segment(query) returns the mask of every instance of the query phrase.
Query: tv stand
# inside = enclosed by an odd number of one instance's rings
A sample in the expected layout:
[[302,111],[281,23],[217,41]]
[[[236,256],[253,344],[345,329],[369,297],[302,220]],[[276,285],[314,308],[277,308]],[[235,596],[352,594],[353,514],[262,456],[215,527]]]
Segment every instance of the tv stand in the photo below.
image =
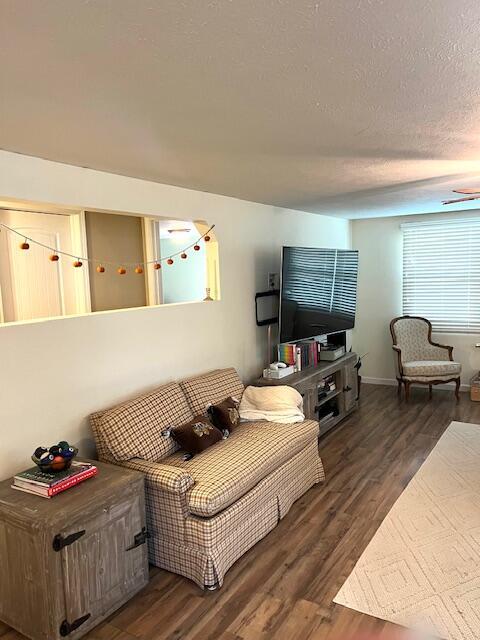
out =
[[[320,427],[320,436],[324,435],[358,407],[358,395],[357,372],[355,365],[358,359],[355,353],[350,352],[332,362],[322,361],[315,367],[311,367],[278,380],[259,378],[256,382],[257,386],[277,386],[286,385],[295,388],[302,396],[304,400],[304,413],[306,418],[319,421]],[[336,389],[325,391],[322,387],[322,381],[328,378],[333,378]]]

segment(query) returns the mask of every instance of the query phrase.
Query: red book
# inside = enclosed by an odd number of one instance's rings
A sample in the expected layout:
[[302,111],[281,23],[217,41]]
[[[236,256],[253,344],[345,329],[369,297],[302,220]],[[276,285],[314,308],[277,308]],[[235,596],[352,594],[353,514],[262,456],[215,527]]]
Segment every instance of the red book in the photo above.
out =
[[96,467],[93,466],[92,468],[72,477],[67,479],[56,485],[48,490],[48,497],[50,497],[66,490],[96,475],[98,471]]
[[43,487],[35,483],[24,480],[15,479],[15,484],[10,486],[15,489],[43,497],[50,498],[98,474],[98,470],[96,466],[91,466],[83,472],[73,475],[50,487]]

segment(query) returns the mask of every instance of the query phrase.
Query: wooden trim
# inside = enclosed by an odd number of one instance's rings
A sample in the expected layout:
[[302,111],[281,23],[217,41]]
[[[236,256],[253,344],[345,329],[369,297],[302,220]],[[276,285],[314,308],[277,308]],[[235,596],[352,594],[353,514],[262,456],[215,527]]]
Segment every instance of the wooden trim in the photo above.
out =
[[[142,231],[145,260],[150,261],[161,257],[160,236],[159,219],[150,218],[146,217],[142,217]],[[163,291],[161,270],[145,269],[146,284],[147,302],[147,306],[154,306],[163,304]]]
[[459,393],[460,393],[461,381],[460,377],[457,377],[446,380],[439,380],[433,379],[429,381],[412,380],[408,380],[404,378],[397,377],[398,386],[398,390],[399,396],[401,393],[401,388],[402,382],[405,386],[405,398],[408,403],[410,386],[413,385],[421,385],[428,386],[430,392],[429,397],[431,400],[431,390],[432,386],[447,384],[451,382],[455,382],[455,396],[458,403],[460,398]]
[[4,324],[4,312],[2,295],[2,291],[1,282],[0,285],[0,323]]
[[397,354],[397,358],[398,368],[400,376],[403,376],[403,368],[401,358],[401,350],[398,346],[394,344],[392,348]]
[[[76,313],[79,314],[91,313],[91,297],[89,269],[86,264],[83,269],[75,269],[76,275],[74,282],[76,305]],[[73,252],[81,256],[89,257],[86,233],[86,222],[85,211],[83,210],[70,215],[70,232]]]
[[[427,385],[425,386],[434,385],[447,384],[453,382],[457,383],[457,381],[460,381],[460,377],[455,377],[447,380],[443,380],[433,379],[429,381],[412,380],[408,380],[406,381],[411,383],[409,384],[420,385]],[[403,383],[406,380],[402,380]],[[399,378],[396,379],[399,380]]]

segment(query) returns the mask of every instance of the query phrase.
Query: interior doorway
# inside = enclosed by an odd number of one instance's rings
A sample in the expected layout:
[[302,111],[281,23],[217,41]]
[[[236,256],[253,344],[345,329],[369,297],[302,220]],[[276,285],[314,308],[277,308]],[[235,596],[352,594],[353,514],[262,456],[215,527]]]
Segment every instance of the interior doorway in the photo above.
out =
[[[30,243],[29,250],[21,250],[22,237],[2,229],[0,235],[0,321],[5,322],[23,321],[41,318],[85,313],[90,311],[89,277],[88,269],[72,269],[72,260],[66,258],[56,261],[49,260],[50,251],[34,243]],[[0,213],[0,221],[17,232],[59,250],[79,256],[86,256],[86,247],[83,214],[36,213],[3,209]]]

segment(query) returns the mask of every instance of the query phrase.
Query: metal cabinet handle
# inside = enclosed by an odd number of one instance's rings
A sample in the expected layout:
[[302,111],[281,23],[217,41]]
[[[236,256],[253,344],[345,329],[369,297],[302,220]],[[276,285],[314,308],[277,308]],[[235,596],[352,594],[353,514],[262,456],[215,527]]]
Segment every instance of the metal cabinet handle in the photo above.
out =
[[132,545],[126,549],[128,551],[136,548],[146,543],[147,539],[151,538],[149,533],[146,529],[146,527],[142,527],[142,530],[134,536],[134,541]]
[[89,613],[77,619],[70,624],[66,619],[61,623],[59,633],[60,631],[60,636],[65,637],[77,629],[87,621],[91,616],[92,615]]

